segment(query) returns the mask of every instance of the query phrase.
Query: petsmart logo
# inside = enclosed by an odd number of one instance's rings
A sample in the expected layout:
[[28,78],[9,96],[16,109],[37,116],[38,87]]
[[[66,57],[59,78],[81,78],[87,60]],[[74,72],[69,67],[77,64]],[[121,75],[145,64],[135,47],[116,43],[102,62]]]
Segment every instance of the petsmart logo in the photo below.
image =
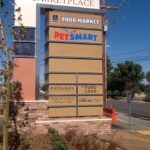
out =
[[[82,33],[76,32],[78,31],[74,29],[70,31],[67,30],[64,30],[65,32],[56,32],[54,33],[54,37],[56,40],[71,41],[96,41],[97,39],[97,35],[95,34]],[[66,32],[67,31],[67,34]]]

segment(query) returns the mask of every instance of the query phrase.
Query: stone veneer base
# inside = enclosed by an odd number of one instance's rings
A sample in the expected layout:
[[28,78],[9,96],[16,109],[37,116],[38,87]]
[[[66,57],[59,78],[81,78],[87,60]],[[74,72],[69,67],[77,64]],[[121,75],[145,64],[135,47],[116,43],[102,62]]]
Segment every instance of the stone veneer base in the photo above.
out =
[[[36,101],[25,101],[23,106],[18,108],[18,114],[16,117],[17,125],[18,129],[20,132],[30,130],[35,134],[43,134],[48,133],[48,128],[53,128],[57,130],[60,134],[64,134],[68,131],[70,130],[74,130],[77,133],[82,133],[86,135],[95,133],[98,134],[110,134],[111,132],[111,119],[103,116],[97,117],[90,117],[70,118],[49,118],[48,115],[48,101],[44,100],[38,100]],[[15,102],[17,106],[18,104],[22,102]],[[24,126],[21,125],[23,124]]]

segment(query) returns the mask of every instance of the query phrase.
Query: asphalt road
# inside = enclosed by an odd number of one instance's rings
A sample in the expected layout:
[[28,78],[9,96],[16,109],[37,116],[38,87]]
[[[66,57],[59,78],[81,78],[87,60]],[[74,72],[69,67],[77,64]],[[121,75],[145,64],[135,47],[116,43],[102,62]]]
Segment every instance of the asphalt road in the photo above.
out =
[[[132,101],[131,104],[131,116],[134,117],[143,119],[148,120],[150,121],[150,103],[136,101]],[[128,108],[129,104],[124,100],[119,101],[117,100],[108,100],[108,106],[112,106],[118,110],[116,111],[126,114],[128,114]]]
[[147,133],[150,133],[150,103],[141,102],[133,101],[132,100],[131,107],[131,112],[130,123],[130,127],[129,125],[129,121],[128,108],[129,104],[124,100],[119,101],[113,100],[108,100],[108,106],[112,106],[112,107],[116,108],[116,109],[118,113],[118,121],[115,123],[113,125],[114,128],[118,128],[129,129],[139,131],[147,130]]

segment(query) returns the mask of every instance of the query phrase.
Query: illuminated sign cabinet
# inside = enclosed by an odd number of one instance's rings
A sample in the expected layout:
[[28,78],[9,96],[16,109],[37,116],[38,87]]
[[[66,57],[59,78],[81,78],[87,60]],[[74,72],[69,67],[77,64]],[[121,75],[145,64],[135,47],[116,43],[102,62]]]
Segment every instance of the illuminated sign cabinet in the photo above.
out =
[[[15,0],[16,4],[21,7],[22,22],[26,29],[25,36],[22,38],[16,36],[14,43],[15,52],[14,61],[19,67],[14,68],[14,80],[22,82],[22,96],[26,101],[36,99],[36,90],[39,73],[37,71],[37,64],[40,64],[38,57],[38,47],[40,40],[38,40],[39,36],[38,34],[40,30],[38,19],[42,10],[46,13],[45,26],[45,82],[46,88],[45,97],[48,101],[49,105],[48,104],[49,116],[50,118],[57,117],[71,117],[102,116],[105,99],[105,43],[103,27],[103,15],[99,13],[92,13],[78,12],[78,9],[99,10],[100,5],[99,0]],[[14,26],[17,32],[20,25],[15,20]],[[62,9],[56,10],[57,6],[62,7]],[[53,6],[50,10],[47,6],[49,5]],[[66,10],[69,6],[70,10]]]
[[68,12],[56,11],[49,11],[47,15],[46,22],[46,60],[45,64],[47,91],[46,90],[47,98],[49,101],[49,117],[65,117],[88,116],[98,116],[103,115],[104,93],[104,51],[103,38],[102,15],[89,14],[83,13]]

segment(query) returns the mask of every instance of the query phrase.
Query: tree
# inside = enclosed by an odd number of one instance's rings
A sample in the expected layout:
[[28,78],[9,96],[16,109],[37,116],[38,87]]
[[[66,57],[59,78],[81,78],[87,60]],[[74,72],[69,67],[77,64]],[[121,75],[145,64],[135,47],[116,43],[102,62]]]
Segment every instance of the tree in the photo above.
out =
[[120,76],[118,72],[114,71],[113,71],[109,74],[108,83],[108,90],[115,91],[115,90],[119,90],[120,92],[124,91],[124,84],[123,80]]
[[146,86],[145,92],[148,96],[149,94],[148,98],[149,96],[150,98],[150,93],[149,95],[150,92],[150,72],[149,70],[146,74],[146,78],[149,84]]
[[133,89],[134,93],[137,92],[138,92],[140,86],[140,82],[144,79],[144,71],[143,73],[142,68],[139,64],[135,64],[135,63],[131,61],[127,61],[124,63],[117,64],[117,67],[114,68],[113,72],[111,72],[110,76],[109,89],[113,90],[117,90],[116,89],[120,91],[121,92],[125,90],[125,83],[127,80],[131,80],[131,81],[133,85]]
[[150,72],[149,70],[146,74],[146,78],[149,83],[150,83]]
[[[111,61],[108,56],[107,54],[107,90],[109,89],[109,85],[111,78],[111,74],[110,76],[111,73],[111,69],[112,71],[113,67],[111,63]],[[107,96],[109,94],[108,92]]]
[[107,74],[109,75],[111,71],[113,68],[112,63],[111,65],[111,61],[108,56],[107,54]]
[[119,73],[119,74],[124,80],[129,79],[134,83],[138,83],[143,80],[144,76],[144,72],[142,72],[142,67],[138,64],[133,63],[135,62],[129,61],[124,62],[126,63],[122,63],[118,64],[116,69],[114,70]]
[[1,9],[4,5],[4,4],[3,0],[0,0],[0,7]]
[[13,62],[12,55],[13,57],[13,51],[12,40],[9,39],[13,38],[11,37],[19,34],[13,29],[13,21],[16,20],[20,22],[21,21],[21,17],[20,10],[18,7],[15,11],[17,11],[19,14],[17,18],[16,19],[13,12],[14,6],[15,5],[13,1],[14,0],[6,0],[5,2],[2,0],[0,0],[0,81],[2,85],[2,89],[0,92],[1,93],[0,97],[2,97],[3,101],[3,113],[4,117],[3,122],[3,134],[4,150],[8,150],[8,137],[9,119],[9,104],[12,98],[12,95],[11,86],[13,83],[12,77],[13,75],[13,68],[15,65]]

